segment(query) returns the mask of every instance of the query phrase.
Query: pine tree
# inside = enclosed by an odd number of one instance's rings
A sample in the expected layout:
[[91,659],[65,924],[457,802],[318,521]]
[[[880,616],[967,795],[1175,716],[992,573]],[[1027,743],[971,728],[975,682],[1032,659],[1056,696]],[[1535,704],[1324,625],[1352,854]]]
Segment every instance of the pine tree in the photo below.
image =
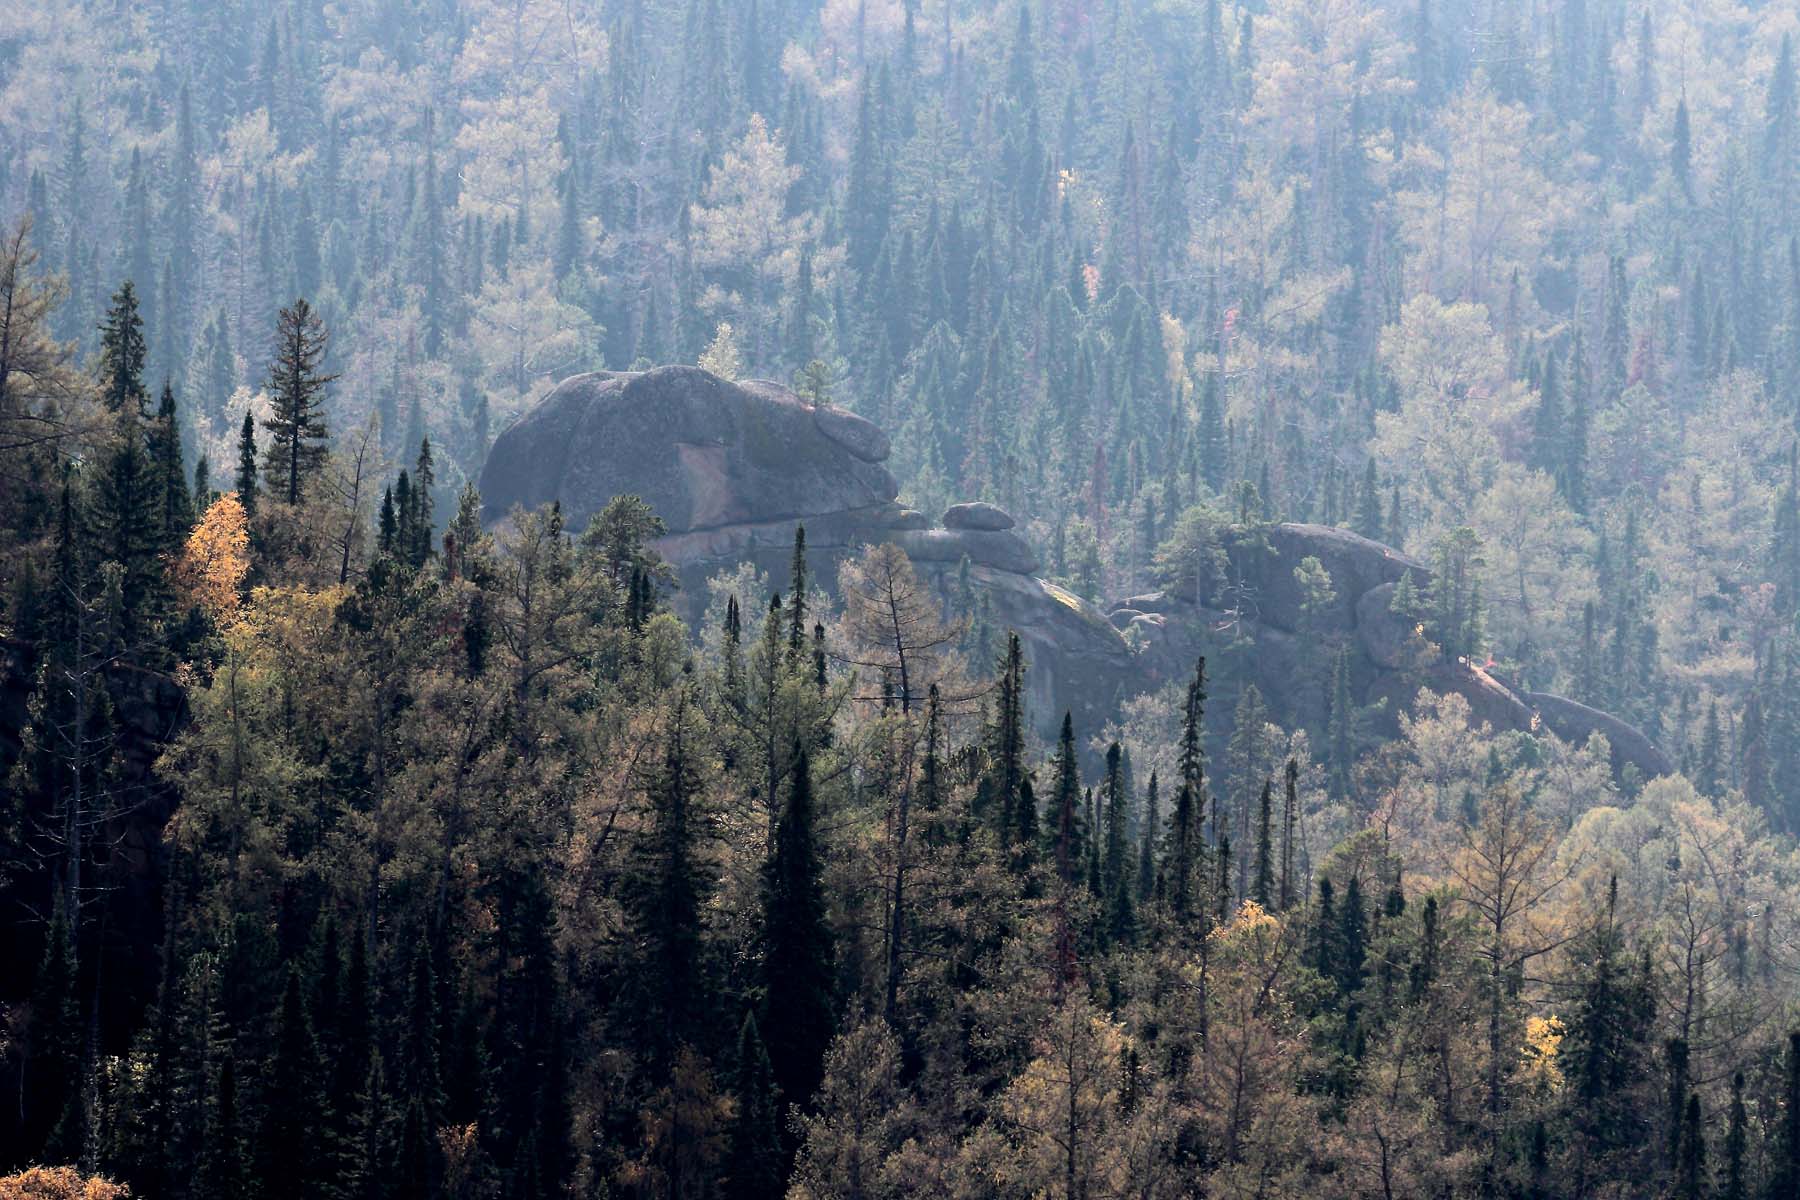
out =
[[761,1025],[774,1079],[785,1101],[806,1108],[821,1079],[823,1056],[834,1029],[832,933],[828,925],[816,831],[810,758],[804,747],[796,744],[790,795],[777,827],[773,849],[765,872],[763,904],[763,1019]]
[[306,300],[302,297],[281,311],[278,322],[276,356],[271,366],[268,383],[273,414],[262,423],[271,434],[264,465],[277,494],[289,506],[301,502],[309,479],[321,468],[326,457],[328,436],[323,409],[325,388],[337,377],[320,373],[328,341],[327,331]]

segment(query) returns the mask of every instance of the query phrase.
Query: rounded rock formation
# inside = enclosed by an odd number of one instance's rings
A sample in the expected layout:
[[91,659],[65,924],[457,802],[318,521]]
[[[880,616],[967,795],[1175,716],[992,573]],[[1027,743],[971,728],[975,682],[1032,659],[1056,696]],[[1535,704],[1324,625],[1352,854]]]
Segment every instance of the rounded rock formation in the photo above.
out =
[[1011,515],[997,506],[986,502],[965,502],[952,505],[943,513],[942,524],[947,529],[995,532],[1010,530],[1017,524]]
[[560,498],[569,527],[578,529],[614,495],[630,491],[650,503],[675,534],[743,523],[812,517],[887,504],[899,493],[893,477],[880,462],[887,452],[887,436],[865,419],[840,409],[811,407],[777,385],[758,382],[740,386],[694,367],[668,366],[640,373],[593,373],[568,378],[497,438],[482,473],[481,488],[488,520],[502,518],[515,504],[529,508]]

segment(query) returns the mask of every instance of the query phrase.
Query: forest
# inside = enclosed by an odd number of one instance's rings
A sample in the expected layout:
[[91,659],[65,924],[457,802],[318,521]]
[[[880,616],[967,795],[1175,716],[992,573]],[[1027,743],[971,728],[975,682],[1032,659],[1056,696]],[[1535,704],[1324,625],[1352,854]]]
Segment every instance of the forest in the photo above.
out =
[[[1800,1200],[1800,8],[1747,0],[0,0],[0,1170],[0,1200],[379,1200],[1055,1198]],[[698,595],[674,562],[671,515],[629,492],[489,513],[481,478],[494,442],[569,379],[687,364],[885,429],[900,503],[929,514],[966,500],[1005,508],[1048,593],[1079,615],[1199,584],[1301,523],[1412,564],[1392,593],[1402,702],[1360,694],[1343,634],[1321,615],[1348,586],[1315,557],[1281,567],[1299,600],[1291,704],[1256,684],[1258,597],[1244,592],[1190,631],[1203,652],[1101,715],[1033,685],[1048,672],[967,581],[948,594],[892,542],[825,555],[794,520],[786,568],[721,570]],[[1441,679],[1449,669],[1615,719],[1669,768],[1624,761],[1607,738],[1499,725]]]

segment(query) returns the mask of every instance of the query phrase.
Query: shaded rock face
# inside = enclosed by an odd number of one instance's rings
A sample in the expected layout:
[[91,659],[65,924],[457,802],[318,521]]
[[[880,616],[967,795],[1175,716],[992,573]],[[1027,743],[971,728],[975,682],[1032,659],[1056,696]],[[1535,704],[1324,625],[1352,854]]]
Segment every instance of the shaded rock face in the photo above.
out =
[[833,407],[813,408],[779,385],[762,381],[730,382],[696,368],[665,367],[641,373],[599,373],[569,378],[497,438],[481,478],[487,520],[500,520],[517,504],[528,508],[560,498],[569,527],[577,531],[616,494],[635,493],[653,506],[669,527],[657,548],[680,574],[675,606],[690,623],[700,618],[710,577],[747,561],[785,587],[796,524],[806,528],[810,566],[816,579],[831,586],[840,563],[864,545],[892,541],[905,551],[947,604],[966,558],[971,585],[985,597],[994,629],[1017,629],[1029,664],[1030,711],[1046,733],[1053,733],[1065,707],[1096,729],[1131,682],[1134,662],[1123,640],[1094,606],[1036,577],[1038,558],[1007,512],[985,502],[954,505],[937,528],[922,514],[894,503],[898,488],[883,464],[890,447],[885,432],[861,417]]
[[1472,720],[1500,730],[1527,731],[1543,726],[1565,741],[1581,743],[1597,731],[1609,740],[1616,770],[1630,764],[1644,778],[1672,772],[1672,763],[1643,733],[1616,717],[1560,697],[1518,689],[1499,676],[1468,662],[1432,664],[1415,673],[1405,669],[1411,630],[1390,610],[1397,583],[1409,570],[1421,591],[1430,583],[1430,569],[1394,549],[1340,529],[1306,524],[1280,524],[1266,530],[1265,546],[1232,546],[1227,580],[1202,592],[1193,578],[1176,584],[1171,592],[1132,597],[1113,609],[1109,620],[1140,648],[1138,659],[1148,687],[1186,678],[1197,655],[1215,653],[1240,628],[1256,645],[1247,662],[1253,678],[1279,717],[1293,720],[1303,660],[1298,639],[1302,598],[1293,570],[1307,556],[1318,558],[1331,577],[1335,600],[1322,615],[1323,631],[1349,648],[1352,689],[1363,705],[1386,699],[1389,717],[1408,708],[1418,686],[1460,695],[1470,702]]
[[882,462],[888,451],[888,437],[869,421],[833,407],[814,409],[777,384],[734,384],[696,368],[671,366],[640,373],[595,373],[568,378],[497,439],[482,473],[481,488],[489,520],[501,518],[516,504],[529,508],[560,498],[570,527],[579,528],[615,494],[631,491],[650,503],[676,533],[784,519],[798,519],[890,504],[899,489]]
[[966,502],[953,505],[943,513],[942,524],[946,529],[996,531],[1011,530],[1016,522],[1011,515],[993,504],[984,502]]

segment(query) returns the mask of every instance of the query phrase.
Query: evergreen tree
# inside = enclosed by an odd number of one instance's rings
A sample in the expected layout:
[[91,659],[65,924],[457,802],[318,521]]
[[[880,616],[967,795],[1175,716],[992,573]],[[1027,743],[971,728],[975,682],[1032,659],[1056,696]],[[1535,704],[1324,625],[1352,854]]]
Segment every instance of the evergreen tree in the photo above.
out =
[[822,1076],[823,1057],[834,1028],[833,977],[833,938],[827,919],[816,830],[810,755],[796,743],[790,795],[777,826],[773,849],[765,872],[763,906],[763,1030],[774,1080],[784,1101],[807,1108]]
[[138,418],[128,411],[118,417],[113,437],[103,450],[89,508],[90,536],[100,562],[116,564],[119,570],[117,641],[136,652],[161,617],[167,584],[159,555],[167,545],[164,534],[162,481],[148,451]]
[[1725,1145],[1726,1165],[1724,1185],[1720,1195],[1722,1200],[1748,1200],[1749,1195],[1745,1167],[1745,1155],[1747,1144],[1747,1111],[1744,1100],[1744,1074],[1740,1071],[1734,1073],[1731,1086],[1731,1099]]
[[732,1119],[724,1188],[726,1200],[757,1200],[782,1193],[783,1154],[779,1130],[778,1105],[771,1064],[759,1033],[753,1013],[746,1013],[737,1041],[735,1093],[738,1105]]
[[1689,1094],[1680,1128],[1680,1144],[1677,1168],[1677,1195],[1683,1200],[1703,1200],[1707,1178],[1706,1165],[1706,1148],[1699,1095]]
[[304,297],[281,311],[278,322],[276,352],[268,382],[273,414],[262,423],[270,435],[264,466],[280,499],[294,506],[302,500],[308,481],[324,464],[328,436],[323,409],[325,389],[337,376],[320,373],[329,338],[324,326]]
[[195,520],[193,499],[190,495],[183,460],[181,438],[173,389],[165,382],[161,395],[157,417],[148,433],[151,459],[158,481],[158,512],[160,516],[160,545],[163,553],[172,555],[178,553]]
[[808,573],[804,525],[796,525],[790,568],[790,586],[787,622],[788,629],[787,642],[790,665],[797,663],[806,645],[808,598]]
[[1255,860],[1252,879],[1251,898],[1266,909],[1270,907],[1275,895],[1275,875],[1272,832],[1272,781],[1265,780],[1260,794],[1255,834]]
[[252,413],[246,411],[240,431],[238,462],[235,480],[235,490],[247,515],[254,517],[258,492],[257,446],[255,440],[255,422]]
[[1080,878],[1086,858],[1082,817],[1082,790],[1072,724],[1072,714],[1065,711],[1054,763],[1055,784],[1054,811],[1056,815],[1054,857],[1058,875],[1066,885],[1072,885]]
[[290,965],[280,1010],[274,1055],[267,1068],[266,1094],[270,1099],[256,1134],[255,1170],[261,1194],[281,1200],[299,1200],[316,1196],[321,1185],[320,1168],[324,1160],[319,1114],[323,1104],[322,1068],[313,1031],[307,1016],[299,967]]
[[1289,758],[1284,769],[1284,794],[1278,894],[1277,898],[1278,908],[1283,912],[1294,904],[1297,883],[1295,866],[1296,830],[1299,810],[1297,794],[1298,764],[1294,758]]
[[633,846],[622,896],[636,956],[634,974],[639,1000],[634,1012],[644,1025],[647,1055],[656,1067],[668,1067],[678,1048],[692,1039],[693,1023],[704,988],[702,972],[703,900],[711,886],[711,872],[700,846],[703,823],[699,736],[686,685],[678,690],[670,707],[660,762],[643,785],[649,820]]
[[1156,848],[1162,835],[1158,775],[1153,769],[1146,794],[1144,814],[1141,822],[1137,890],[1136,900],[1140,905],[1148,904],[1154,896],[1156,875]]
[[100,368],[103,402],[113,413],[126,413],[135,418],[148,416],[149,399],[143,379],[147,350],[136,290],[132,281],[127,278],[114,294],[101,331]]
[[998,663],[997,695],[992,721],[987,733],[987,767],[981,782],[982,800],[997,828],[1001,843],[1029,855],[1037,838],[1036,806],[1021,803],[1021,789],[1025,779],[1024,756],[1024,668],[1021,643],[1015,630],[1009,633],[1006,651]]

